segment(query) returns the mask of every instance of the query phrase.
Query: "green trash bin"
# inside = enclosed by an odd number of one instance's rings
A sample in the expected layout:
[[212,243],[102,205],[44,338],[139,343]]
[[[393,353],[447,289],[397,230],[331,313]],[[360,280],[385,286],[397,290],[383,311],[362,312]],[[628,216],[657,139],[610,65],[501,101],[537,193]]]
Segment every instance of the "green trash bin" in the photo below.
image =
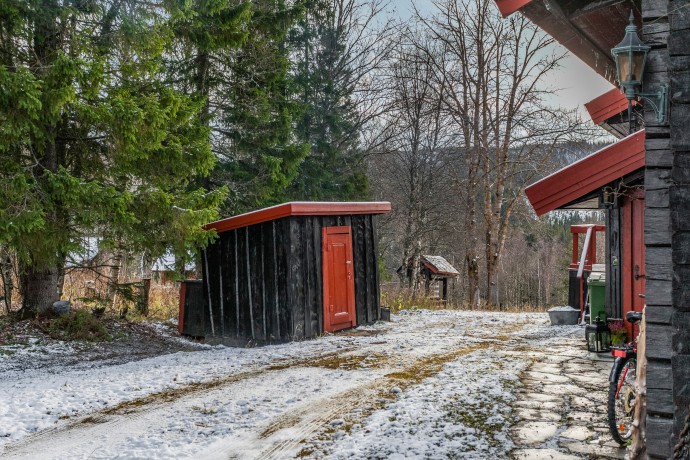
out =
[[590,324],[594,324],[598,317],[602,322],[606,322],[605,299],[605,273],[601,272],[592,272],[588,280],[588,284],[590,308]]

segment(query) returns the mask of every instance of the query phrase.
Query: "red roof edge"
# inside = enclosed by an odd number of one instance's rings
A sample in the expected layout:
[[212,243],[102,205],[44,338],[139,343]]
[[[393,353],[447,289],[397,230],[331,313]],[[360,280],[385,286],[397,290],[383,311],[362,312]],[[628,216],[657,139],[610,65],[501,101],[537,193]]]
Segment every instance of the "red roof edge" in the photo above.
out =
[[645,130],[640,130],[532,184],[526,188],[525,192],[537,215],[539,216],[564,206],[612,182],[645,166]]
[[626,110],[628,106],[628,101],[624,94],[617,87],[588,102],[585,106],[593,122],[598,125],[604,122],[608,119]]
[[350,215],[373,214],[384,214],[390,212],[392,205],[388,202],[289,202],[212,222],[203,226],[205,230],[215,229],[218,233],[291,216],[318,215]]
[[531,2],[533,0],[495,0],[501,14],[505,18],[509,16],[520,9],[524,6]]

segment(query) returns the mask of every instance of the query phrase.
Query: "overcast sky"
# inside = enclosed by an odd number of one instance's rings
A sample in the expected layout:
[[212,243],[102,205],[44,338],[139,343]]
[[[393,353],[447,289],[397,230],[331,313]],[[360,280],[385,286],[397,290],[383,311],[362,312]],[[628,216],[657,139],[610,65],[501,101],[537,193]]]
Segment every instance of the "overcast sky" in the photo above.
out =
[[[584,104],[613,88],[610,83],[587,66],[581,60],[567,51],[567,55],[562,63],[561,67],[552,72],[549,79],[544,82],[549,86],[557,89],[554,99],[553,104],[565,108],[578,108],[585,114]],[[391,14],[399,17],[404,20],[408,19],[413,15],[412,1],[417,9],[424,13],[432,14],[436,11],[431,0],[391,0]],[[557,43],[557,51],[561,52],[566,49]]]

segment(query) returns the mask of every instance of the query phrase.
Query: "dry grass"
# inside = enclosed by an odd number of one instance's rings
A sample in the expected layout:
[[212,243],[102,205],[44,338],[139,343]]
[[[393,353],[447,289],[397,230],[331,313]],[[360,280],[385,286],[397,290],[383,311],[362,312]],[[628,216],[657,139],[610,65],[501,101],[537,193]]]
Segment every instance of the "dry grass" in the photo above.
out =
[[[136,319],[136,303],[133,299],[121,294],[116,294],[113,302],[107,302],[107,279],[90,270],[72,270],[66,275],[63,291],[63,299],[72,301],[76,309],[85,308],[105,307],[107,312],[118,313],[126,310],[133,313]],[[149,294],[149,305],[148,318],[165,320],[177,317],[179,305],[179,294],[180,282],[153,278],[151,282]],[[128,278],[119,281],[131,287],[131,293],[134,298],[141,294],[143,285],[140,278]]]
[[471,305],[465,302],[447,301],[443,301],[436,299],[432,299],[419,294],[412,294],[410,290],[396,286],[383,285],[381,288],[381,307],[390,308],[392,313],[396,313],[402,310],[418,309],[435,310],[453,309],[458,310],[487,311],[496,311],[520,313],[521,312],[545,312],[550,306],[516,305],[501,305],[500,307],[492,306],[483,303],[478,306]]

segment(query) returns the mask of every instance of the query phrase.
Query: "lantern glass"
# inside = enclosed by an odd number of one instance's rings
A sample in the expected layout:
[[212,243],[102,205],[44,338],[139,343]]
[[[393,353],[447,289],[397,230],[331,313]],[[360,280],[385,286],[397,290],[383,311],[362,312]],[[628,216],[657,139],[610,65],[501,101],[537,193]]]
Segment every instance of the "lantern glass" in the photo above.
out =
[[607,323],[597,318],[594,324],[586,326],[585,331],[587,342],[588,351],[599,353],[610,351],[611,336]]
[[625,52],[616,55],[616,62],[617,66],[618,74],[617,78],[619,82],[627,81],[630,77],[630,54]]
[[644,69],[647,51],[643,50],[631,51],[632,59],[632,66],[631,79],[632,81],[641,82]]
[[650,48],[641,41],[637,34],[637,27],[634,22],[634,17],[631,11],[629,24],[625,30],[625,35],[620,43],[611,50],[616,64],[618,81],[625,86],[637,85],[641,84],[645,64],[646,56]]

